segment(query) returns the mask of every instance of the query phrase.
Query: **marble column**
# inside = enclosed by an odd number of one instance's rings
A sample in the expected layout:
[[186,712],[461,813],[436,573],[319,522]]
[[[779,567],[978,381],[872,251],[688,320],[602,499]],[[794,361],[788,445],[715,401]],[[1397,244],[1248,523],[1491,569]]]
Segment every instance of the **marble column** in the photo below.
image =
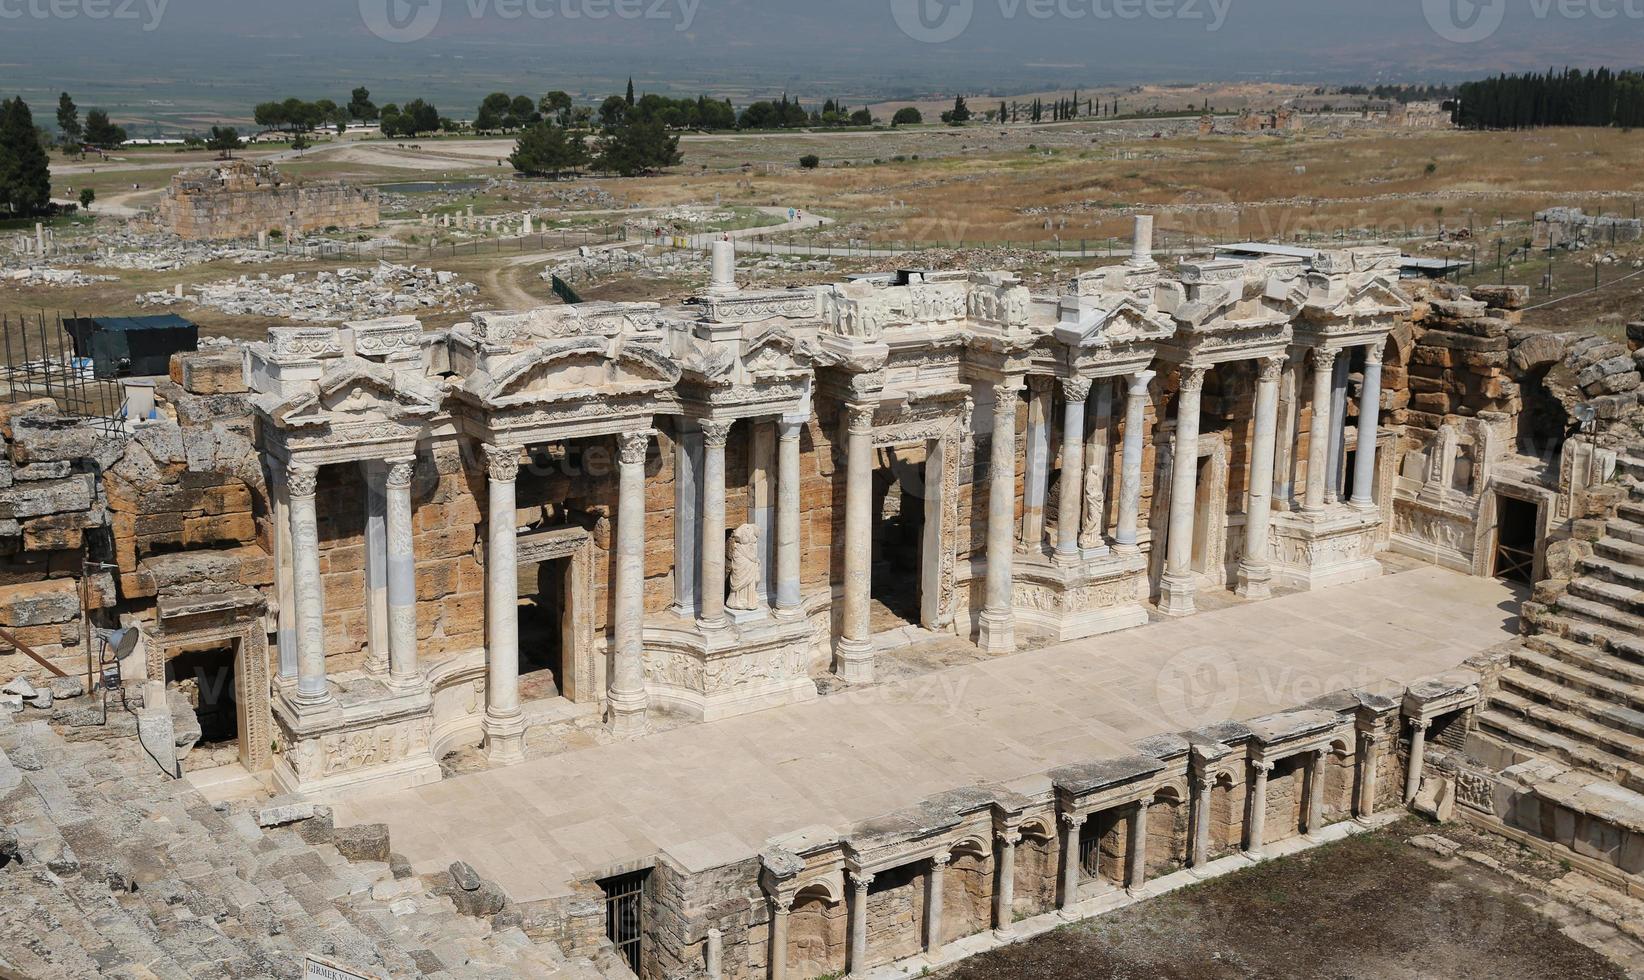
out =
[[801,529],[800,524],[801,480],[800,471],[801,451],[801,434],[807,421],[804,417],[785,417],[779,422],[778,433],[776,588],[775,608],[778,615],[791,617],[802,614],[801,577]]
[[1358,795],[1355,816],[1363,821],[1374,815],[1378,787],[1380,743],[1376,733],[1372,731],[1360,731],[1358,735],[1358,755],[1357,760],[1360,771],[1358,785]]
[[367,654],[364,665],[365,671],[380,677],[390,674],[391,664],[387,595],[386,466],[379,461],[370,460],[359,463],[360,472],[365,484],[365,520],[362,538],[367,632]]
[[645,465],[653,432],[649,430],[624,433],[619,437],[619,502],[616,518],[617,570],[613,585],[614,643],[613,671],[610,695],[610,712],[612,732],[621,738],[640,734],[646,730],[648,701],[644,678],[643,638],[645,559]]
[[693,420],[681,417],[677,421],[675,441],[675,539],[674,613],[682,618],[695,620],[699,613],[699,593],[697,580],[700,569],[700,550],[701,474],[703,458],[703,435]]
[[1245,544],[1238,571],[1237,593],[1241,596],[1254,599],[1265,598],[1271,594],[1272,569],[1269,554],[1269,540],[1272,518],[1279,387],[1285,359],[1281,356],[1261,360],[1255,402],[1255,420],[1246,513]]
[[1211,802],[1215,784],[1212,776],[1207,774],[1198,776],[1193,781],[1193,826],[1192,852],[1189,858],[1190,867],[1195,870],[1200,869],[1209,863]]
[[1081,561],[1081,533],[1084,521],[1082,512],[1087,495],[1083,483],[1085,476],[1085,411],[1091,388],[1089,379],[1062,379],[1065,400],[1063,420],[1062,457],[1060,475],[1055,560],[1058,564],[1075,565]]
[[1274,502],[1279,510],[1290,511],[1295,507],[1295,478],[1297,470],[1298,430],[1299,414],[1301,349],[1291,348],[1281,376],[1279,421],[1276,445]]
[[1016,493],[1015,444],[1017,408],[1021,383],[1019,379],[1008,379],[995,385],[991,440],[985,607],[980,617],[979,647],[987,653],[1008,653],[1014,650],[1014,614],[1012,600]]
[[1322,749],[1314,752],[1308,780],[1306,813],[1307,817],[1307,835],[1311,837],[1316,835],[1324,829],[1324,800],[1329,753]]
[[1093,419],[1085,449],[1085,472],[1083,482],[1082,521],[1079,533],[1079,546],[1087,557],[1100,557],[1108,554],[1107,531],[1107,488],[1111,458],[1112,403],[1115,380],[1101,379],[1095,382],[1090,411]]
[[387,459],[385,471],[385,523],[386,527],[388,644],[390,661],[390,685],[399,688],[414,687],[420,679],[418,660],[414,540],[411,490],[415,466],[415,457]]
[[770,966],[769,973],[770,980],[785,980],[787,975],[788,957],[788,933],[790,906],[786,899],[775,898],[771,899],[771,917],[769,962]]
[[1249,797],[1249,813],[1246,834],[1246,853],[1254,858],[1262,856],[1264,844],[1267,797],[1267,780],[1273,766],[1270,762],[1259,761],[1251,763],[1252,779]]
[[870,629],[871,572],[872,544],[873,406],[854,405],[846,407],[847,441],[844,590],[841,632],[836,648],[836,672],[844,681],[861,684],[873,683],[874,661]]
[[1330,433],[1333,366],[1338,352],[1329,347],[1315,347],[1310,354],[1313,377],[1306,490],[1302,508],[1305,512],[1316,513],[1323,511],[1326,505],[1331,438]]
[[1351,505],[1360,510],[1375,510],[1374,488],[1377,472],[1377,439],[1379,431],[1384,343],[1378,342],[1366,346],[1366,361],[1359,409],[1358,434]]
[[925,903],[925,947],[928,958],[934,960],[939,956],[943,942],[942,936],[943,924],[943,896],[945,869],[950,860],[950,854],[939,854],[931,859],[927,879]]
[[[1050,453],[1050,422],[1052,394],[1051,379],[1040,375],[1029,379],[1028,410],[1024,475],[1024,507],[1019,548],[1020,552],[1034,554],[1042,552],[1045,539],[1045,503],[1048,496]],[[1014,416],[1011,427],[1014,434]]]
[[486,597],[488,672],[486,716],[483,723],[488,757],[492,765],[508,765],[523,761],[524,717],[519,703],[518,589],[516,481],[520,462],[521,447],[488,445],[484,445],[488,476],[488,545],[486,551],[487,592]]
[[299,706],[314,707],[333,701],[327,684],[324,615],[324,591],[319,569],[319,549],[316,505],[317,467],[291,463],[286,472],[292,537],[294,596],[296,608],[297,636],[298,683],[295,701]]
[[1202,391],[1207,368],[1182,366],[1174,442],[1166,569],[1161,587],[1159,610],[1162,615],[1177,617],[1191,615],[1195,610],[1196,580],[1192,566],[1199,451],[1199,427]]
[[277,465],[269,465],[268,469],[268,487],[272,505],[274,557],[278,609],[276,638],[278,655],[278,672],[282,684],[296,684],[298,675],[296,602],[293,565],[294,561],[290,515],[289,488],[285,470]]
[[1128,385],[1121,471],[1120,503],[1116,536],[1116,553],[1132,555],[1139,553],[1139,537],[1141,492],[1145,443],[1146,410],[1149,398],[1149,387],[1156,375],[1153,371],[1142,371],[1131,377]]
[[1060,813],[1060,821],[1062,830],[1061,865],[1062,879],[1059,900],[1059,910],[1064,920],[1075,917],[1074,908],[1077,904],[1080,880],[1080,837],[1083,821],[1077,814]]
[[1145,887],[1147,873],[1146,869],[1149,805],[1147,799],[1137,803],[1131,816],[1127,844],[1126,890],[1133,894],[1137,894]]
[[1407,766],[1404,801],[1407,804],[1413,801],[1419,793],[1423,771],[1426,733],[1429,722],[1420,720],[1412,720],[1411,737]]
[[1339,355],[1335,362],[1332,381],[1328,477],[1326,496],[1326,505],[1334,505],[1339,502],[1344,472],[1345,434],[1347,403],[1347,390],[1350,366],[1348,357]]
[[996,936],[1002,939],[1010,938],[1014,931],[1014,893],[1016,848],[1022,839],[1021,833],[1009,832],[998,835],[999,851],[997,870],[994,915]]
[[867,918],[870,886],[874,875],[856,872],[849,874],[854,887],[849,912],[849,976],[862,977],[868,973],[867,956]]
[[726,612],[726,448],[732,420],[703,420],[701,424],[705,449],[703,472],[703,508],[700,516],[702,528],[700,590],[702,628],[713,629],[724,627],[729,621]]

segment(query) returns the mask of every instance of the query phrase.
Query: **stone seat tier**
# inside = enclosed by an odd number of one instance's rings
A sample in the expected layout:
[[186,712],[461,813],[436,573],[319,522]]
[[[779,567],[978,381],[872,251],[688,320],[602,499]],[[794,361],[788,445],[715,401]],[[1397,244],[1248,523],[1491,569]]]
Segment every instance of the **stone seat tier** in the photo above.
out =
[[1608,522],[1606,526],[1606,532],[1608,537],[1632,544],[1644,545],[1644,522],[1619,517]]
[[[1536,727],[1567,742],[1583,746],[1598,753],[1594,758],[1608,757],[1619,761],[1636,772],[1644,769],[1644,739],[1618,730],[1607,725],[1551,704],[1546,704],[1503,690],[1492,696],[1488,713],[1504,713],[1531,723]],[[1567,761],[1585,768],[1589,763],[1572,758]],[[1614,768],[1613,764],[1599,770],[1601,774],[1610,775]],[[1557,685],[1546,685],[1556,689]]]
[[1590,596],[1577,595],[1572,583],[1571,593],[1560,597],[1556,604],[1558,612],[1574,619],[1587,621],[1601,626],[1637,636],[1644,636],[1644,618],[1623,611],[1603,601],[1596,600]]
[[1502,689],[1538,703],[1551,706],[1639,739],[1639,750],[1644,754],[1644,711],[1628,706],[1632,700],[1614,701],[1618,697],[1626,698],[1620,686],[1553,661],[1530,659],[1503,672],[1499,679]]
[[1572,595],[1606,604],[1617,611],[1638,619],[1639,626],[1644,627],[1644,618],[1639,618],[1644,612],[1644,593],[1633,587],[1593,577],[1580,577],[1570,583],[1569,590]]
[[[1628,501],[1620,503],[1617,512],[1620,518],[1636,523],[1644,523],[1644,503],[1636,499],[1632,501]],[[1633,496],[1638,499],[1641,495],[1635,490]]]
[[1596,622],[1569,618],[1556,610],[1531,610],[1526,616],[1538,635],[1550,635],[1589,645],[1623,659],[1644,664],[1644,638],[1637,634],[1615,629]]
[[1635,766],[1627,760],[1603,751],[1586,742],[1560,734],[1509,709],[1491,707],[1479,712],[1478,723],[1483,732],[1507,743],[1614,780],[1625,787],[1635,788],[1644,787],[1644,767]]
[[[1600,657],[1579,658],[1578,648],[1565,654],[1571,658],[1551,655],[1526,647],[1513,651],[1510,660],[1517,670],[1565,687],[1589,697],[1596,698],[1644,715],[1644,669],[1608,657],[1609,663],[1622,666],[1622,670],[1590,669],[1589,664]],[[1620,678],[1613,675],[1622,671],[1631,676]]]
[[1617,561],[1638,565],[1644,565],[1644,546],[1618,537],[1606,537],[1595,544],[1595,554]]
[[1579,641],[1551,633],[1538,633],[1525,638],[1525,646],[1528,651],[1625,684],[1637,684],[1644,692],[1644,664],[1607,651],[1603,645]]
[[1644,590],[1644,566],[1634,565],[1594,556],[1582,559],[1578,566],[1586,575],[1617,587],[1637,591]]

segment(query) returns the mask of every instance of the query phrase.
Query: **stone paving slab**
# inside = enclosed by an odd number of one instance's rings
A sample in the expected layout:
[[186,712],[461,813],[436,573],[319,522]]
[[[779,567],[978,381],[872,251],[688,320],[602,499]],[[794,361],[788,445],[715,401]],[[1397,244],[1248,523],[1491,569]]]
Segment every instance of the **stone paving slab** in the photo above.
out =
[[562,895],[565,882],[669,851],[682,860],[707,865],[755,853],[768,838],[818,823],[839,828],[904,807],[942,791],[979,783],[1009,781],[1064,765],[1126,754],[1128,743],[1156,734],[1267,714],[1349,686],[1389,692],[1446,670],[1516,634],[1517,597],[1502,583],[1425,567],[1346,587],[1233,606],[1192,617],[981,662],[725,721],[528,761],[519,766],[458,776],[436,784],[336,804],[338,824],[387,822],[395,845],[422,872],[437,870],[459,855],[521,902]]

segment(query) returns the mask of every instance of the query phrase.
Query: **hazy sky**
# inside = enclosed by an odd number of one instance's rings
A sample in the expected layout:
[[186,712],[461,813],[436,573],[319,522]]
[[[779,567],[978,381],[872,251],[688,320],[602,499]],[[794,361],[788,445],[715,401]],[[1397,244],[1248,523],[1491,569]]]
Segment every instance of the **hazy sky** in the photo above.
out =
[[1287,81],[1429,81],[1570,64],[1634,67],[1644,60],[1644,0],[1094,0],[0,0],[0,88],[46,90],[73,85],[128,89],[148,85],[165,95],[269,89],[315,98],[353,80],[390,87],[422,81],[462,97],[494,88],[604,90],[609,80],[633,74],[652,90],[738,93],[771,86],[853,88],[852,95],[908,95],[952,89],[1007,91],[1054,85],[1251,78]]

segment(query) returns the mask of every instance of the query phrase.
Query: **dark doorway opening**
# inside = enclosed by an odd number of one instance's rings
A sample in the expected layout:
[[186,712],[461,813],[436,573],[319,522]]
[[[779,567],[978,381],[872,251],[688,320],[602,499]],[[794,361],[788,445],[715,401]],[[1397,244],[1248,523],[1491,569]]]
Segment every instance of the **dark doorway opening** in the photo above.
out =
[[238,759],[240,736],[236,654],[232,646],[182,652],[167,662],[167,686],[181,692],[192,708],[201,734],[190,755],[190,769],[208,768],[232,763]]
[[875,516],[872,547],[872,631],[878,632],[921,622],[921,577],[925,514],[924,472],[925,452],[921,449],[891,449],[881,451],[874,477]]
[[568,590],[570,558],[559,558],[521,567],[519,574],[519,662],[521,699],[526,702],[558,697],[564,689],[563,669],[571,611]]
[[640,976],[644,935],[644,892],[651,870],[645,869],[639,871],[611,877],[597,882],[605,896],[607,936],[630,970]]
[[1530,586],[1535,584],[1534,573],[1538,517],[1538,508],[1535,503],[1507,496],[1497,496],[1497,543],[1494,564],[1494,576],[1500,579]]

